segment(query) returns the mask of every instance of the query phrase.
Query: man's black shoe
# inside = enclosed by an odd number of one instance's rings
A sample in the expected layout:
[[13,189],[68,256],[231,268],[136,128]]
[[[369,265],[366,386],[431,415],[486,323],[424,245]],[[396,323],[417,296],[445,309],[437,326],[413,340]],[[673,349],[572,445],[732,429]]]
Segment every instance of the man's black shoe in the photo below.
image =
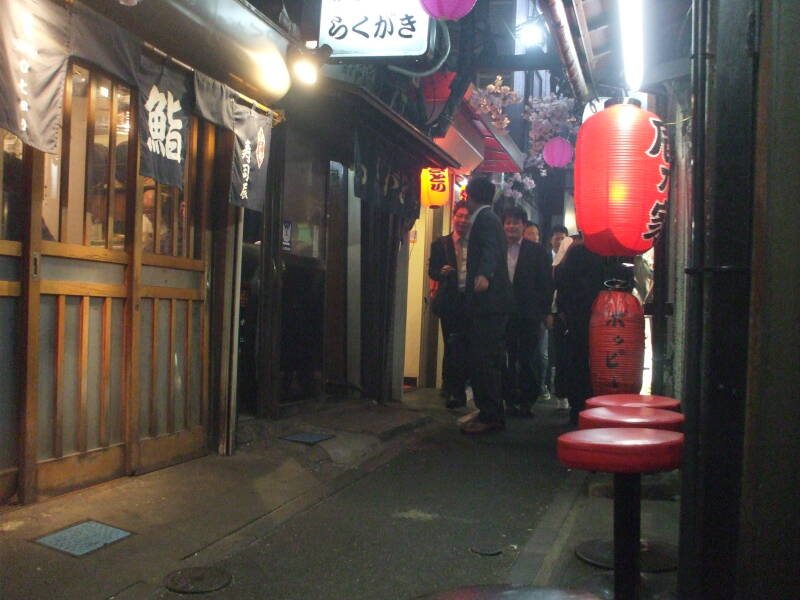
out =
[[460,399],[455,397],[451,397],[453,398],[448,399],[445,405],[447,409],[453,409],[462,408],[466,406],[466,399]]

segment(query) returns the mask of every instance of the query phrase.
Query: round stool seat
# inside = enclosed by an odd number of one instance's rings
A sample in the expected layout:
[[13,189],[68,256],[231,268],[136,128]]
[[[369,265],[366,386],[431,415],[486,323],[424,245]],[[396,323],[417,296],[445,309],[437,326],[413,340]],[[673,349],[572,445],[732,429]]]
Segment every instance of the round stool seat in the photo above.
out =
[[600,407],[584,410],[579,415],[579,429],[588,429],[622,427],[628,428],[633,427],[657,429],[675,431],[681,431],[684,417],[681,413],[669,410],[622,406],[614,407]]
[[674,470],[680,466],[683,441],[684,437],[682,433],[646,428],[600,428],[572,431],[559,436],[557,444],[558,457],[561,463],[570,468],[592,471],[615,473],[650,473]]
[[670,397],[655,395],[633,394],[613,394],[597,396],[587,399],[585,404],[586,408],[595,408],[603,406],[607,407],[612,406],[653,408],[677,411],[680,411],[680,404],[679,400]]
[[600,597],[587,592],[530,586],[494,585],[475,585],[477,586],[462,587],[419,597],[415,600],[558,600],[600,600]]

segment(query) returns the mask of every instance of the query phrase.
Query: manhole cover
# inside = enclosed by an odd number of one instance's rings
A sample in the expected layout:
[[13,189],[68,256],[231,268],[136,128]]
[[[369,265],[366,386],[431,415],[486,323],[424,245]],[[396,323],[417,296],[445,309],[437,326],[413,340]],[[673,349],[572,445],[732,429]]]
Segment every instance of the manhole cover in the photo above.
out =
[[230,584],[232,580],[232,576],[222,569],[211,567],[192,567],[175,571],[166,576],[164,580],[164,585],[171,591],[179,593],[194,594],[206,593],[218,590],[223,588]]

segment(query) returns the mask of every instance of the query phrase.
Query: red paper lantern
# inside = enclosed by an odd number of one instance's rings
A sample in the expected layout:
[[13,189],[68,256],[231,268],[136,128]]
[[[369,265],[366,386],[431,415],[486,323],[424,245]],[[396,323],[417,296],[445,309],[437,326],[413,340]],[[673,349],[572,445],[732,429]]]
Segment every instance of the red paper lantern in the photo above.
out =
[[463,17],[471,11],[477,0],[421,0],[423,8],[427,14],[436,19],[453,20],[457,20]]
[[550,166],[559,168],[567,165],[571,162],[573,155],[573,148],[569,141],[563,138],[558,136],[549,140],[542,149],[544,161]]
[[589,330],[590,368],[593,393],[597,395],[631,393],[637,394],[641,391],[644,360],[644,316],[642,307],[638,299],[629,292],[621,291],[601,291],[593,304]]
[[583,233],[586,246],[595,253],[605,256],[629,256],[643,253],[651,248],[665,221],[670,172],[669,155],[666,127],[657,115],[629,104],[619,104],[597,113],[586,120],[578,131],[574,177],[576,218],[578,227]]

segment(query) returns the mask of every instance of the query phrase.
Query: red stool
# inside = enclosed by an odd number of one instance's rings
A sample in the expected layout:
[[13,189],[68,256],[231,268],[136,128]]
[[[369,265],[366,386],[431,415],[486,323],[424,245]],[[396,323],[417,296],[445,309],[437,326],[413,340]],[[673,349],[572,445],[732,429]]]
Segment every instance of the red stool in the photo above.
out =
[[[639,427],[675,431],[681,431],[684,419],[681,413],[670,410],[621,406],[602,406],[582,411],[579,416],[579,425],[581,429],[588,429],[618,427]],[[644,539],[640,540],[640,572],[658,572],[671,571],[677,569],[677,546],[663,542]],[[575,549],[576,555],[583,561],[602,568],[613,569],[614,565],[613,541],[608,539],[592,539],[579,543]]]
[[579,429],[586,429],[625,427],[638,427],[676,431],[681,431],[684,419],[683,415],[676,411],[641,407],[619,406],[601,406],[582,411],[579,416]]
[[557,449],[560,462],[568,467],[596,472],[614,473],[614,600],[637,600],[639,596],[640,568],[639,564],[640,546],[640,503],[642,474],[670,471],[680,467],[683,439],[683,434],[678,432],[643,428],[602,428],[573,431],[563,434],[558,439]]
[[605,406],[641,407],[680,411],[680,402],[676,399],[664,396],[636,394],[613,394],[597,396],[587,399],[585,406],[587,408],[593,408]]

